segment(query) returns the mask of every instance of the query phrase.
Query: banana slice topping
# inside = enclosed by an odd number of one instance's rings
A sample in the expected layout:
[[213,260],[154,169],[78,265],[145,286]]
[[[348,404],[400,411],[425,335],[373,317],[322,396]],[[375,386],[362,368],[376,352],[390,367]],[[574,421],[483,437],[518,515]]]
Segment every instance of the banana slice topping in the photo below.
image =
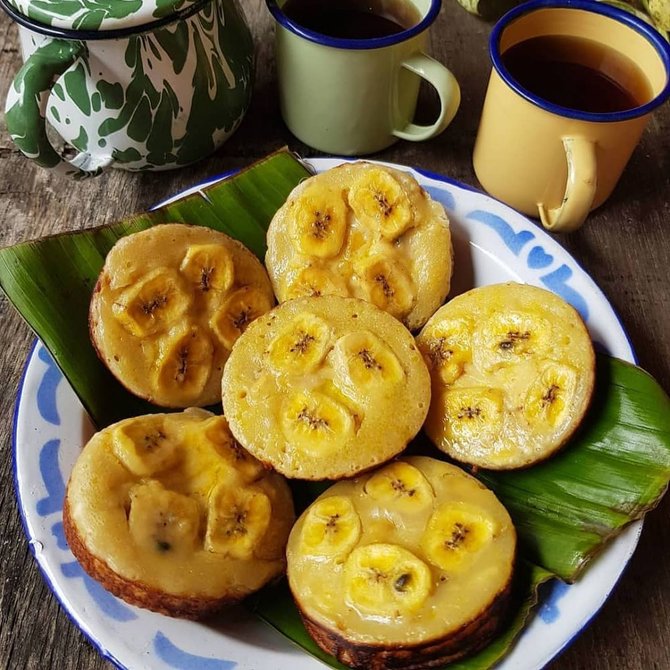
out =
[[207,530],[205,538],[205,548],[209,551],[244,560],[251,558],[255,549],[266,533],[272,517],[272,508],[269,498],[262,491],[252,488],[232,488],[225,483],[220,485],[210,494]]
[[227,349],[231,349],[239,337],[255,319],[268,311],[272,305],[271,297],[265,292],[248,286],[240,289],[231,294],[221,307],[212,317],[210,321],[210,326],[220,341]]
[[366,299],[385,311],[400,319],[407,315],[414,303],[415,290],[411,276],[403,265],[401,261],[386,257],[377,256],[364,263],[359,272],[359,280]]
[[281,417],[281,426],[286,440],[300,450],[309,453],[327,453],[335,451],[353,437],[355,430],[354,418],[346,407],[324,393],[317,391],[303,391],[295,394],[285,401]]
[[179,462],[179,456],[177,436],[173,435],[163,420],[159,417],[151,416],[145,419],[119,425],[112,431],[112,448],[115,455],[131,473],[139,477],[150,476],[170,468]]
[[341,496],[332,496],[321,499],[310,507],[305,519],[302,529],[301,540],[302,549],[306,554],[317,556],[336,557],[342,559],[348,555],[353,547],[358,543],[361,531],[361,524],[359,516],[349,498]]
[[190,299],[181,279],[175,271],[163,268],[157,268],[122,292],[112,305],[112,311],[117,320],[131,333],[138,337],[153,335],[167,330],[170,324],[181,318],[190,307]]
[[325,187],[313,184],[303,192],[299,199],[293,203],[293,225],[291,233],[291,239],[295,248],[299,253],[319,258],[326,258],[338,255],[344,241],[347,227],[347,210],[341,190],[331,187]]
[[397,357],[389,347],[378,337],[370,331],[357,331],[341,337],[335,344],[332,356],[335,373],[334,382],[347,393],[354,397],[383,392],[404,381],[405,374]]
[[430,561],[439,568],[448,572],[452,572],[461,568],[479,551],[486,547],[492,540],[495,532],[495,526],[490,516],[478,508],[463,502],[450,502],[439,508],[430,519],[425,534],[422,539],[422,547]]
[[192,326],[184,331],[175,333],[161,342],[161,349],[157,360],[154,386],[159,392],[177,399],[179,403],[185,406],[196,400],[202,392],[212,372],[212,368],[214,348],[211,340],[206,331],[197,326]]
[[407,230],[413,223],[413,216],[410,201],[401,184],[388,172],[382,169],[371,169],[366,172],[352,187],[349,193],[348,201],[354,213],[360,221],[374,230],[380,232],[383,237],[394,240]]
[[396,510],[409,513],[416,511],[421,511],[433,505],[434,495],[432,487],[426,478],[418,468],[404,461],[395,461],[373,474],[366,482],[364,488],[366,494],[379,503]]
[[232,287],[235,279],[234,261],[226,248],[220,245],[210,244],[190,245],[180,266],[181,273],[203,293],[214,292],[226,292]]
[[322,362],[331,347],[332,329],[324,319],[311,314],[301,314],[294,320],[269,344],[269,361],[276,370],[287,373],[298,374],[309,372],[317,368]]
[[404,614],[414,612],[422,606],[430,594],[433,580],[429,567],[420,559],[407,549],[394,544],[378,543],[358,547],[353,550],[345,564],[345,599],[347,603],[365,613],[385,617],[398,617]]

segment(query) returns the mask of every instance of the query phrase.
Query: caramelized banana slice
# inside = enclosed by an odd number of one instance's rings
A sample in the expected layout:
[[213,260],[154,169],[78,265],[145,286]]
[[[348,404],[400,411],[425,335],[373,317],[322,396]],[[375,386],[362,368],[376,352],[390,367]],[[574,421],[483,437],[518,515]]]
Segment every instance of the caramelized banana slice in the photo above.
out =
[[463,443],[468,444],[474,442],[486,449],[486,444],[496,439],[501,430],[503,419],[503,396],[500,390],[481,387],[468,387],[455,389],[445,392],[444,409],[444,418],[446,425],[446,432],[452,442],[459,444]]
[[176,464],[179,460],[178,441],[170,432],[164,421],[159,417],[150,416],[144,419],[139,419],[133,422],[120,424],[112,431],[112,448],[115,455],[132,474],[139,476],[151,476],[159,472],[166,470]]
[[341,388],[354,397],[381,392],[388,388],[400,383],[406,378],[401,365],[393,351],[378,337],[370,331],[357,331],[346,335],[340,338],[335,345],[333,352],[334,382]]
[[452,384],[463,374],[465,367],[472,361],[472,336],[473,326],[471,320],[467,318],[458,318],[440,321],[430,328],[426,328],[417,339],[417,344],[431,370],[438,374],[440,380],[446,384]]
[[223,245],[211,244],[199,244],[189,246],[180,267],[181,273],[203,293],[216,292],[222,293],[227,291],[232,287],[235,278],[234,263],[230,253]]
[[570,413],[578,382],[576,369],[569,365],[549,362],[544,365],[539,374],[528,390],[523,410],[525,418],[531,426],[535,426],[540,430],[544,427],[549,430],[553,430],[570,418]]
[[300,271],[294,281],[288,286],[286,294],[286,299],[293,299],[305,297],[328,295],[335,295],[345,297],[349,295],[348,289],[343,278],[332,271],[325,268],[311,265]]
[[210,326],[221,342],[228,349],[232,349],[233,344],[246,329],[252,321],[271,309],[272,305],[270,296],[265,292],[251,286],[247,286],[239,289],[230,295],[223,305],[212,317],[210,321]]
[[433,504],[434,494],[432,487],[428,481],[418,468],[404,461],[395,461],[379,470],[369,478],[364,487],[365,493],[381,504],[402,513],[424,510]]
[[208,420],[203,430],[205,438],[213,444],[217,452],[223,457],[225,461],[231,464],[236,472],[240,474],[245,482],[253,482],[259,479],[264,473],[263,465],[243,448],[232,435],[227,420],[222,416],[217,416]]
[[317,368],[325,357],[331,346],[332,329],[324,319],[311,314],[301,314],[291,322],[287,326],[269,345],[269,361],[276,370],[287,373],[296,374],[308,372]]
[[183,407],[195,401],[204,389],[212,371],[213,345],[207,333],[195,325],[185,330],[174,334],[162,341],[156,367],[154,388],[165,406]]
[[361,288],[367,300],[401,320],[406,316],[413,306],[415,298],[415,290],[411,276],[400,261],[381,256],[377,256],[363,263],[358,272]]
[[159,481],[150,480],[135,485],[130,492],[130,509],[128,519],[130,534],[137,546],[148,552],[161,554],[174,553],[188,553],[193,551],[198,536],[200,516],[196,501],[184,495],[165,489]]
[[329,453],[336,450],[352,438],[355,426],[353,417],[346,407],[323,393],[316,391],[303,391],[295,394],[284,402],[281,415],[281,425],[285,438],[294,448],[307,453]]
[[432,576],[429,567],[411,552],[404,548],[393,544],[377,543],[358,547],[352,551],[345,564],[345,599],[349,605],[365,613],[383,617],[395,618],[407,613],[415,612],[422,606],[430,594],[432,586]]
[[301,535],[301,543],[302,551],[309,555],[333,557],[343,560],[358,542],[361,531],[361,523],[358,515],[349,498],[338,496],[331,496],[321,499],[310,507],[303,525]]
[[412,225],[413,219],[410,201],[402,186],[389,172],[382,169],[371,169],[364,172],[358,180],[353,184],[348,197],[349,204],[358,219],[373,230],[380,232],[383,237],[392,240],[396,239]]
[[248,560],[254,555],[254,551],[266,533],[272,516],[272,508],[268,495],[254,488],[232,488],[226,484],[222,484],[210,494],[205,547],[209,551],[222,554],[238,559]]
[[473,335],[473,349],[478,366],[484,370],[491,370],[498,366],[512,364],[532,356],[542,357],[546,354],[552,330],[547,320],[542,317],[538,310],[502,311],[479,323]]
[[165,331],[188,310],[191,300],[178,274],[172,270],[164,268],[156,268],[120,294],[119,298],[112,304],[112,312],[119,322],[132,334],[139,337],[151,335]]
[[483,510],[464,502],[449,502],[440,507],[431,517],[421,543],[424,551],[431,562],[438,567],[448,572],[458,570],[471,560],[473,555],[487,546],[491,541],[496,530],[493,520]]
[[291,233],[291,240],[297,252],[310,256],[325,258],[336,256],[339,252],[344,241],[347,227],[347,209],[342,195],[342,191],[333,187],[314,184],[304,190],[302,194],[295,202],[293,206],[293,223]]

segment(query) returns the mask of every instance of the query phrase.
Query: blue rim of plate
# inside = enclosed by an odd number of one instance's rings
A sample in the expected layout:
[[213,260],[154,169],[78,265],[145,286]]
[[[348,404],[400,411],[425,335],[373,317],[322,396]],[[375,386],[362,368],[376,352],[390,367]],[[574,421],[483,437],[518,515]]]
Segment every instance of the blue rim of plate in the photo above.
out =
[[[120,670],[133,670],[122,663],[87,630],[69,609],[37,556],[28,526],[27,518],[23,500],[20,495],[18,475],[17,458],[18,443],[17,436],[18,416],[27,374],[29,367],[40,341],[36,338],[32,343],[19,381],[17,396],[14,407],[12,436],[13,478],[14,489],[22,525],[32,555],[50,591],[70,620],[104,659],[108,660]],[[623,568],[609,588],[601,597],[601,601],[594,610],[552,656],[546,660],[544,667],[564,652],[594,619],[610,596],[624,574],[637,547],[642,529],[643,520],[640,520],[633,547],[627,555]],[[476,188],[440,174],[420,168],[409,168],[428,178],[489,198],[516,215],[526,219],[541,237],[555,245],[559,243],[542,228],[533,223],[531,219]],[[570,253],[563,250],[588,280],[592,288],[609,306],[631,351],[633,361],[637,365],[638,359],[629,336],[618,314],[598,285]],[[158,208],[191,192],[196,192],[234,175],[239,170],[229,170],[189,187],[149,208],[150,211]],[[342,162],[355,162],[355,158],[336,158]],[[311,159],[302,159],[308,164]],[[311,157],[317,160],[321,157]]]
[[[489,54],[494,68],[505,84],[532,104],[556,115],[592,122],[617,122],[640,117],[650,113],[664,102],[670,95],[670,43],[652,26],[631,13],[600,1],[592,0],[531,0],[514,8],[505,14],[495,25],[489,38]],[[667,79],[664,88],[650,101],[637,107],[618,112],[598,113],[587,112],[565,107],[549,102],[534,94],[516,81],[502,61],[499,44],[503,33],[508,26],[516,20],[531,12],[540,9],[573,9],[602,15],[620,22],[640,34],[651,43],[664,65]]]
[[50,592],[56,599],[61,609],[67,616],[72,623],[84,636],[103,658],[111,662],[120,670],[130,670],[117,659],[88,631],[84,628],[65,603],[42,564],[38,559],[29,529],[24,503],[19,490],[17,455],[18,444],[17,435],[18,416],[28,369],[37,348],[41,343],[36,337],[32,343],[19,381],[17,397],[14,406],[12,436],[12,454],[13,458],[12,471],[15,496],[24,533],[30,551]]
[[356,39],[331,37],[304,27],[287,16],[280,7],[277,0],[266,0],[267,7],[278,24],[298,36],[325,47],[350,50],[367,50],[387,47],[410,39],[420,34],[429,28],[437,17],[441,8],[442,0],[431,0],[429,10],[419,23],[398,33],[384,37],[365,39]]

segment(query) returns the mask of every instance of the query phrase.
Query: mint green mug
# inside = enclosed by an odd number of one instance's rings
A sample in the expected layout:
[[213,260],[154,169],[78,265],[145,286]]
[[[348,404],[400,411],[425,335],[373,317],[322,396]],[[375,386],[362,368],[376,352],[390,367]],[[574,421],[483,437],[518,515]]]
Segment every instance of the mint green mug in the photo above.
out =
[[[326,36],[299,24],[284,13],[285,0],[265,0],[275,20],[275,45],[281,114],[288,128],[296,137],[311,147],[329,153],[343,155],[365,155],[384,149],[400,139],[420,141],[436,136],[447,127],[457,112],[460,102],[460,89],[455,77],[446,67],[425,54],[429,28],[438,16],[442,0],[402,0],[414,6],[419,19],[415,25],[389,36],[366,39],[352,39]],[[436,121],[428,126],[413,123],[421,79],[427,80],[436,90],[440,101],[440,111]]]

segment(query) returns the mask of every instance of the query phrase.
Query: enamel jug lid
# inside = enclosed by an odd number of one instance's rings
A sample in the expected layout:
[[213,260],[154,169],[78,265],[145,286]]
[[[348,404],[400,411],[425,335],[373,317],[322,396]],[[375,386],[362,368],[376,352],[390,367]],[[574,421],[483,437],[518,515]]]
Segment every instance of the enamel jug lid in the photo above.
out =
[[90,32],[126,31],[143,26],[151,26],[179,18],[185,18],[209,0],[3,0],[5,4],[27,19],[32,24],[39,24],[53,29],[67,31]]

